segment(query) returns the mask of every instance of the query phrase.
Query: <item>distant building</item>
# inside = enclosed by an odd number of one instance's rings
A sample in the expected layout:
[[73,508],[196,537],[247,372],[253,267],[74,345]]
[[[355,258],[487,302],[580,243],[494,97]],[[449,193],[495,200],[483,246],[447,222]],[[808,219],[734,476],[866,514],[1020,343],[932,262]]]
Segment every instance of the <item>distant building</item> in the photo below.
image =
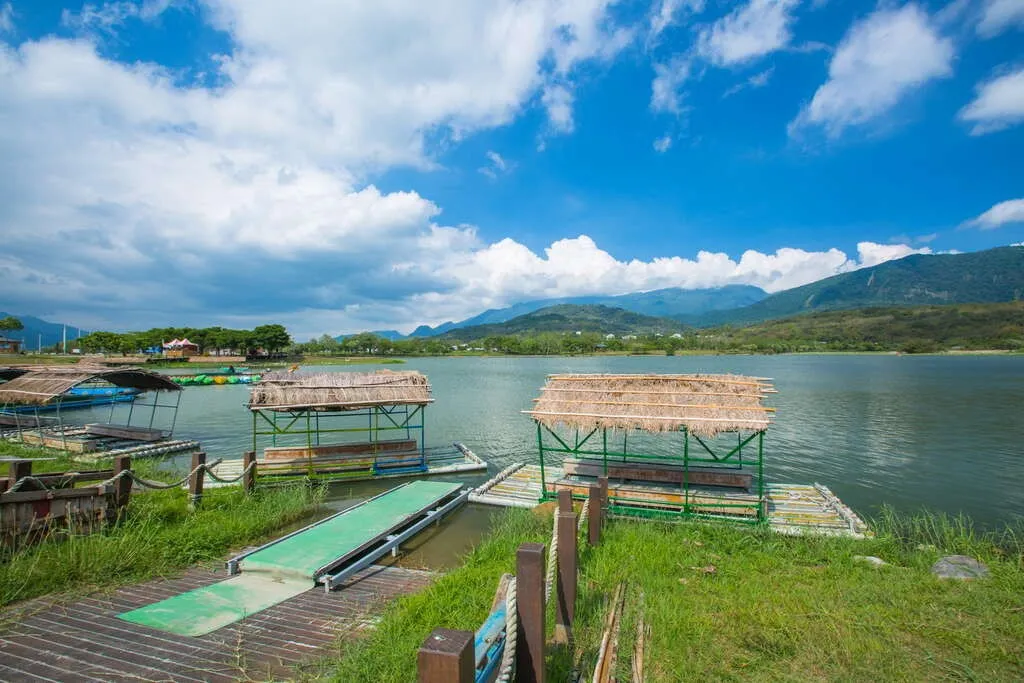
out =
[[169,358],[180,358],[198,355],[199,351],[199,346],[186,338],[181,340],[175,339],[170,342],[163,344],[164,355]]
[[0,336],[0,353],[19,353],[23,344],[22,340],[4,337]]

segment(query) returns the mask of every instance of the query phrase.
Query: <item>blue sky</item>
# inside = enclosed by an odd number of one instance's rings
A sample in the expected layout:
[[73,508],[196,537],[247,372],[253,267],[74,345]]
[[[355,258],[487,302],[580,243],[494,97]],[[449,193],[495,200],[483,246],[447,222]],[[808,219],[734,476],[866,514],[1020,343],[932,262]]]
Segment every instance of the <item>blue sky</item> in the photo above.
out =
[[970,251],[1024,241],[1024,0],[969,0],[871,3],[848,0],[518,0],[382,0],[375,3],[255,0],[143,0],[106,3],[0,0],[0,308],[95,328],[130,329],[169,324],[248,326],[283,321],[297,337],[437,323],[523,300],[554,296],[747,283],[775,291],[918,251]]

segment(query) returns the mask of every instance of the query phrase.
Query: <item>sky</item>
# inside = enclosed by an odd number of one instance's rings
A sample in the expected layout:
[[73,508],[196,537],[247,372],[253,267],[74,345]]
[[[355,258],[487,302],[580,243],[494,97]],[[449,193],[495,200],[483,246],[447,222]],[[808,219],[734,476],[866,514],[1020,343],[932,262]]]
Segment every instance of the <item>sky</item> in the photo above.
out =
[[296,338],[460,320],[490,308],[547,297],[752,284],[773,292],[917,252],[973,251],[1024,241],[1024,0],[889,1],[841,0],[373,0],[126,0],[105,3],[0,0],[0,309],[96,329],[283,323]]

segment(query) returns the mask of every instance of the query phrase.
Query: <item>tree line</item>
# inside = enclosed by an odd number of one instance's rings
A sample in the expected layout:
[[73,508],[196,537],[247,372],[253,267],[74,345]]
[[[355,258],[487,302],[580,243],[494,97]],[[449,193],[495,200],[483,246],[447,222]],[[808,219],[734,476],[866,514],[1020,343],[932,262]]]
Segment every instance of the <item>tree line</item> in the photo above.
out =
[[268,353],[276,353],[288,348],[293,342],[285,327],[276,323],[256,327],[251,330],[216,327],[200,328],[178,327],[153,328],[146,331],[120,333],[103,331],[96,331],[78,338],[75,342],[76,347],[87,353],[143,353],[150,349],[162,348],[163,344],[176,339],[187,339],[197,345],[201,353],[216,350],[248,355],[262,350]]

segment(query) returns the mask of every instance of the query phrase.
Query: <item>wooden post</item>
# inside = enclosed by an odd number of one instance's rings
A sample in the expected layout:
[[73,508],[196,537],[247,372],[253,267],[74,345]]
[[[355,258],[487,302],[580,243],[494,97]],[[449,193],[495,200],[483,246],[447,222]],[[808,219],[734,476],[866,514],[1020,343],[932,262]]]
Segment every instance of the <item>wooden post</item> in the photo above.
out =
[[197,507],[201,502],[205,469],[197,469],[201,465],[205,465],[206,461],[206,454],[203,452],[195,452],[192,457],[192,471],[189,478],[189,502],[191,507]]
[[418,651],[418,670],[420,683],[473,683],[475,676],[474,653],[475,632],[454,630],[443,628],[435,628]]
[[[115,483],[115,504],[119,511],[127,507],[130,497],[133,482],[130,476],[126,475],[118,479]],[[115,476],[123,472],[131,469],[131,460],[130,456],[117,456],[114,461],[114,467],[113,471]]]
[[[13,487],[18,480],[31,475],[32,469],[32,460],[16,460],[10,462],[9,467],[8,488]],[[35,489],[32,487],[24,487],[20,490],[30,491]]]
[[589,485],[588,532],[588,541],[589,545],[594,546],[598,545],[600,541],[601,531],[601,521],[602,515],[600,487],[595,484]]
[[544,569],[545,545],[540,543],[524,543],[519,546],[517,553],[516,591],[517,595],[518,626],[516,660],[516,683],[545,683],[545,573]]
[[578,560],[577,537],[577,516],[573,511],[565,512],[556,512],[558,535],[556,595],[554,641],[558,643],[569,643],[572,637],[577,591],[577,572]]
[[[242,480],[243,484],[243,490],[248,494],[253,493],[255,489],[256,471],[256,455],[255,451],[246,451],[243,457],[243,468],[244,472]],[[252,468],[250,471],[250,465]]]
[[573,512],[572,493],[570,489],[560,489],[557,494],[558,500],[558,512]]
[[602,513],[601,518],[602,526],[607,515],[609,503],[609,495],[608,476],[598,476],[598,485],[600,489],[601,497],[601,506]]

